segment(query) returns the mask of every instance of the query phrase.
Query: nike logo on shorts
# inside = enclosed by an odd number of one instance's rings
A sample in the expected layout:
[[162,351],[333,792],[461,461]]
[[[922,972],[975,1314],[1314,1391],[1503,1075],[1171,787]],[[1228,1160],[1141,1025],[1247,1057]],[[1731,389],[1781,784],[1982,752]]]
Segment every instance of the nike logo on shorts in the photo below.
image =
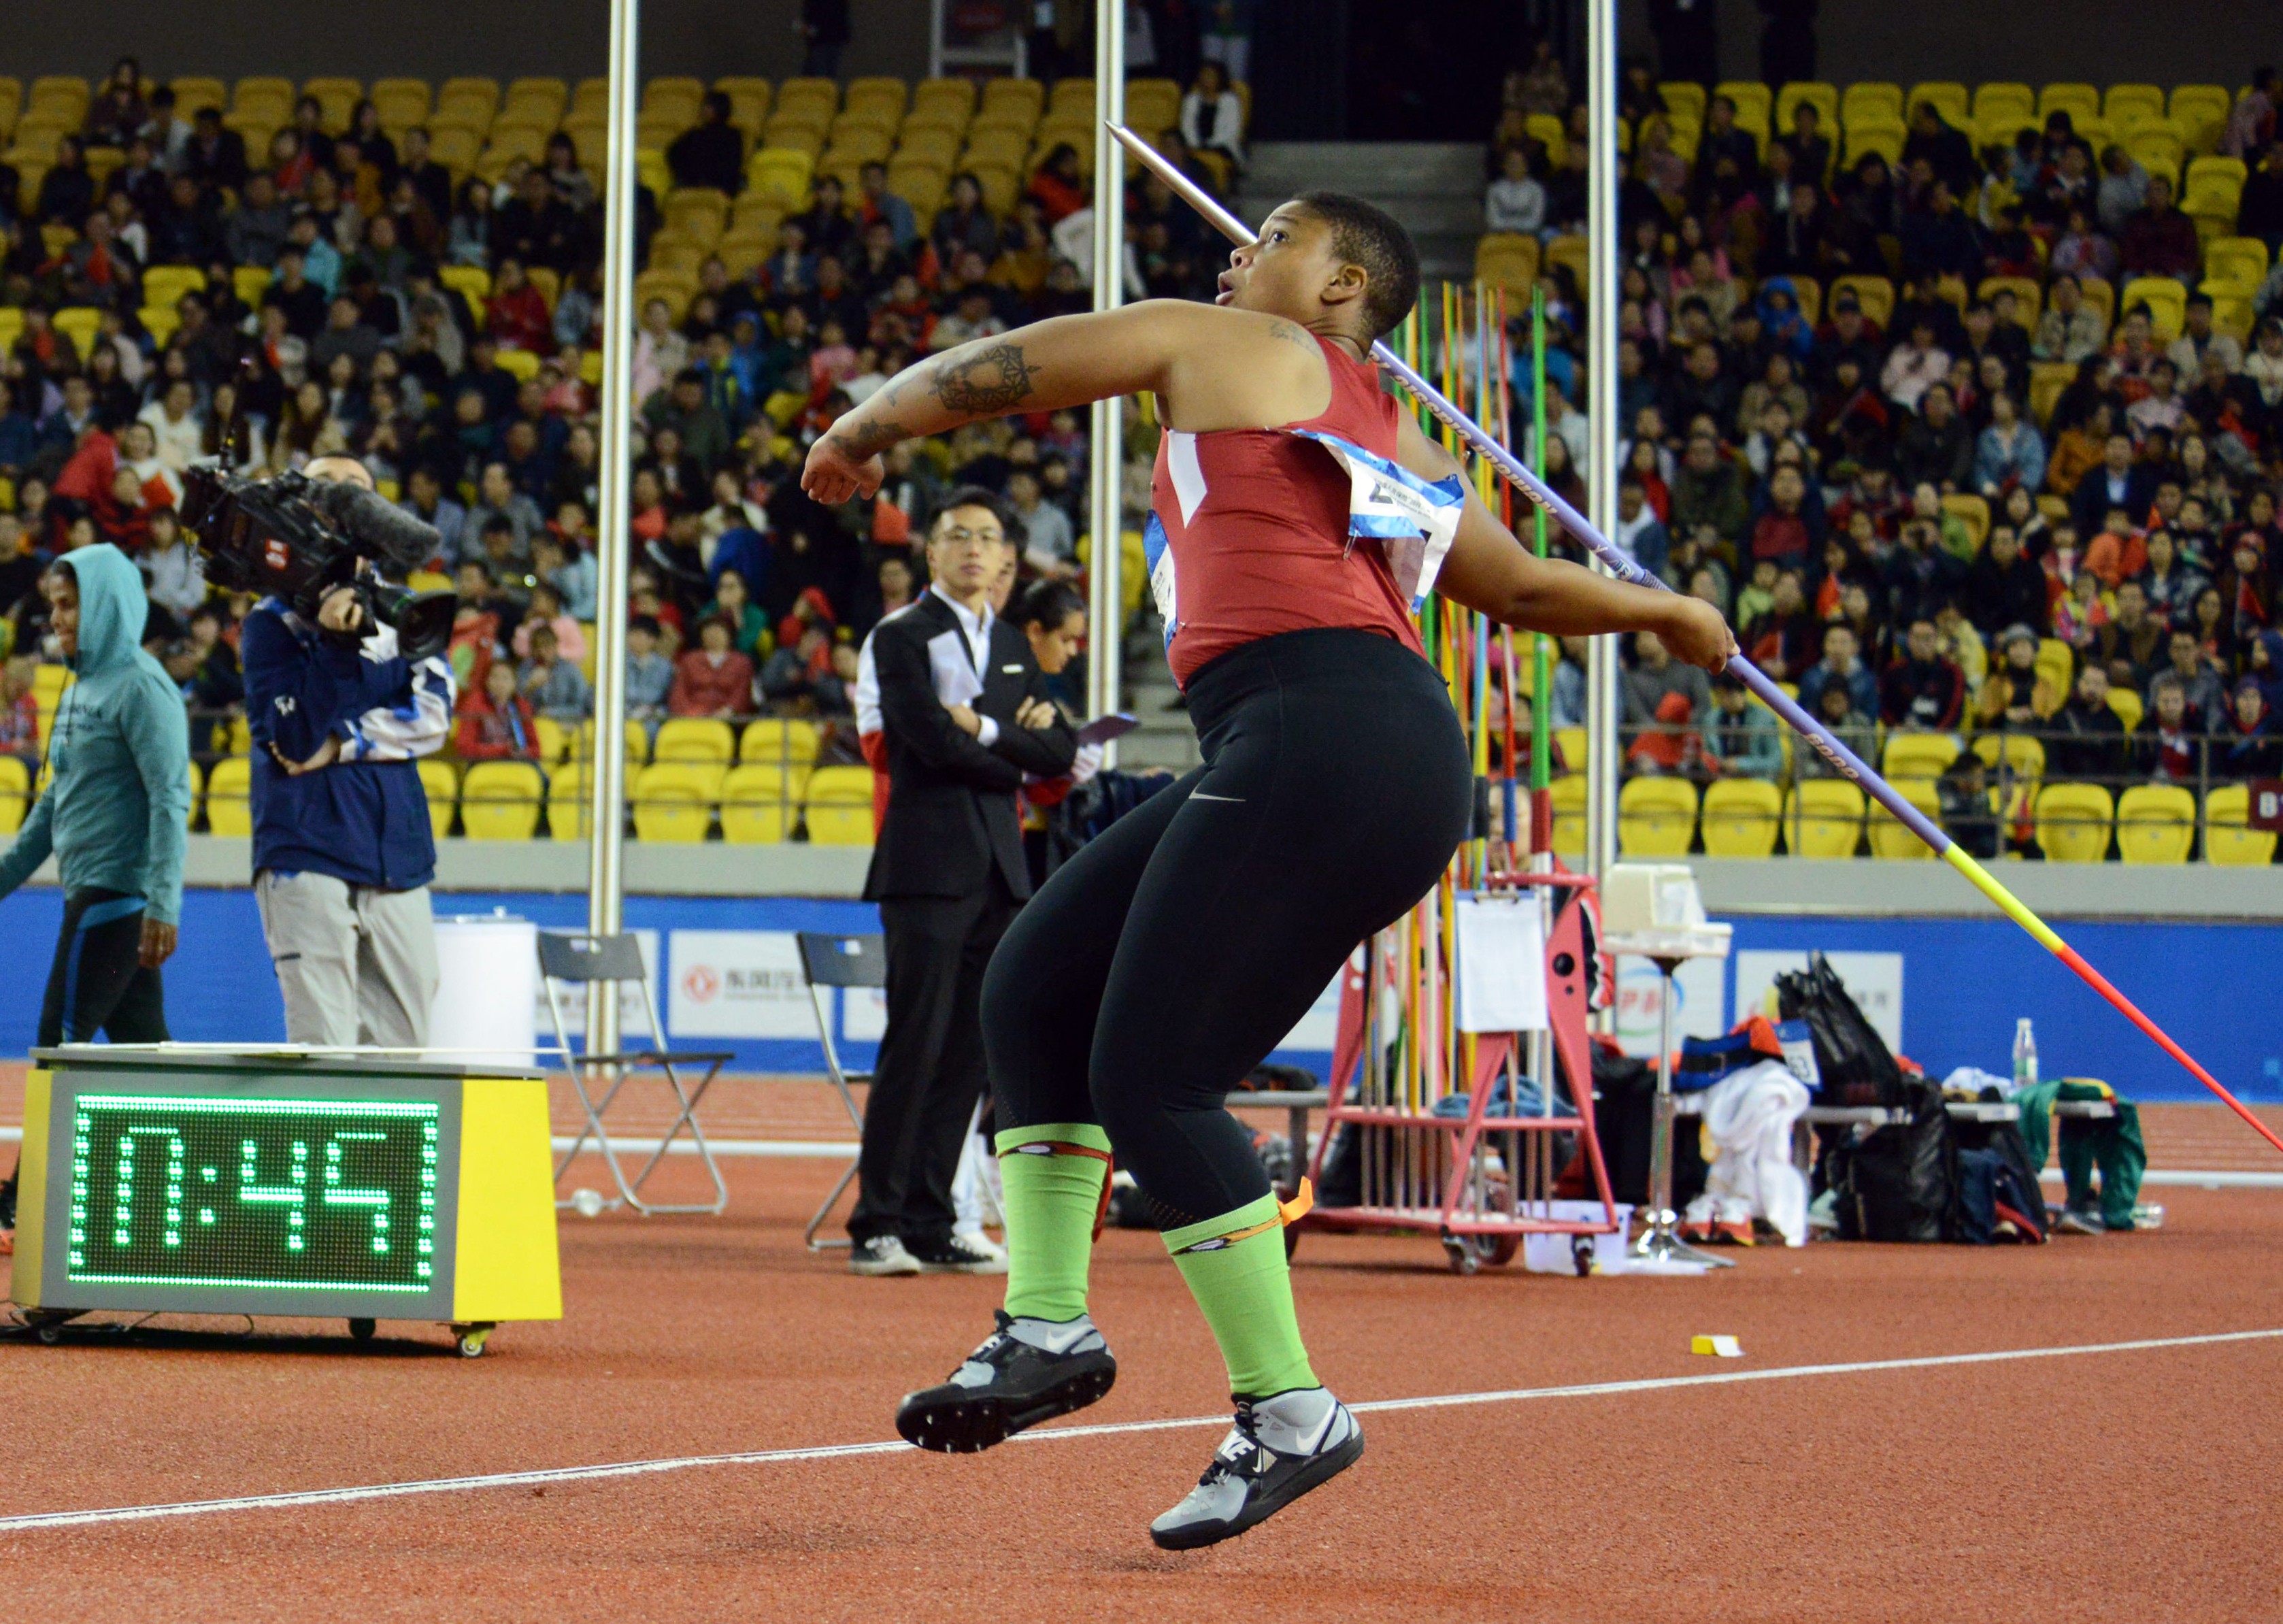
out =
[[1190,799],[1194,800],[1225,802],[1235,804],[1243,804],[1243,798],[1217,795],[1203,792],[1192,792]]

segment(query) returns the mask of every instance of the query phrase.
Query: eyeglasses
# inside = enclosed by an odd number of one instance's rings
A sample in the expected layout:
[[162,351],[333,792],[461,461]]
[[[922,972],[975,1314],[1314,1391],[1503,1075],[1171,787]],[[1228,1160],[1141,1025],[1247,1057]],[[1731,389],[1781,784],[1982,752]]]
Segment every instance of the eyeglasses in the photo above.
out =
[[1000,544],[1005,541],[1003,532],[994,528],[972,530],[960,527],[953,527],[939,532],[935,539],[941,543],[953,546]]

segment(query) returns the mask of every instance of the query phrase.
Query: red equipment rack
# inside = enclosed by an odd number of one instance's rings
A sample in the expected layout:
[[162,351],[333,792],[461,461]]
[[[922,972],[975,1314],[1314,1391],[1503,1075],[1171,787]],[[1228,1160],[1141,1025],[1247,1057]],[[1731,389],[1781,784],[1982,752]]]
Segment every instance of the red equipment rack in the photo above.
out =
[[[1571,1235],[1579,1273],[1585,1273],[1590,1237],[1617,1232],[1613,1196],[1590,1108],[1573,1115],[1490,1115],[1491,1086],[1503,1073],[1513,1101],[1519,1034],[1477,1034],[1469,1081],[1469,1107],[1464,1119],[1349,1097],[1367,1087],[1365,1047],[1380,962],[1375,946],[1367,949],[1365,969],[1350,966],[1343,988],[1339,1031],[1329,1091],[1326,1126],[1310,1157],[1311,1181],[1321,1190],[1323,1161],[1341,1124],[1375,1130],[1383,1159],[1403,1161],[1393,1180],[1415,1196],[1409,1201],[1374,1201],[1367,1187],[1365,1205],[1336,1207],[1319,1205],[1297,1221],[1297,1227],[1338,1231],[1416,1231],[1438,1235],[1453,1269],[1464,1274],[1511,1261],[1526,1234]],[[1493,873],[1485,890],[1544,886],[1570,894],[1557,911],[1547,941],[1547,997],[1553,1053],[1572,1103],[1593,1098],[1583,895],[1595,882],[1557,866],[1551,871]],[[1602,1212],[1600,1222],[1558,1218],[1528,1210],[1552,1198],[1551,1135],[1575,1133]],[[1491,1175],[1488,1157],[1502,1148],[1504,1180]],[[1440,1190],[1432,1204],[1414,1198]]]

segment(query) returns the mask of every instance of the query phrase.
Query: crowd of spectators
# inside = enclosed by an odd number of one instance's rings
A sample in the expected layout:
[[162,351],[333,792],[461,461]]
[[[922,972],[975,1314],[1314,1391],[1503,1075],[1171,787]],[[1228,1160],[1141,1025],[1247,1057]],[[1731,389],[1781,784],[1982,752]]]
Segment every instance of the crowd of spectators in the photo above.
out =
[[[122,59],[33,188],[0,162],[0,304],[20,310],[21,332],[0,359],[0,657],[8,657],[0,750],[33,753],[13,715],[48,637],[38,581],[49,560],[96,540],[118,543],[141,563],[150,584],[149,644],[182,680],[206,753],[226,750],[241,598],[210,591],[176,519],[186,467],[223,455],[246,472],[289,471],[332,452],[360,457],[386,494],[439,531],[434,568],[462,597],[450,655],[460,689],[459,755],[536,755],[541,718],[569,725],[589,714],[598,506],[601,200],[567,134],[490,180],[440,166],[421,128],[385,134],[369,101],[332,128],[315,96],[255,154],[212,106],[188,107]],[[651,298],[637,312],[629,702],[642,717],[847,714],[859,643],[872,622],[924,585],[918,548],[940,493],[967,484],[1002,492],[1025,527],[1025,574],[1079,577],[1088,449],[1082,421],[1066,411],[993,422],[897,449],[878,500],[822,508],[799,491],[797,474],[813,438],[916,357],[1042,316],[1088,308],[1090,187],[1070,145],[1047,152],[1007,212],[993,214],[973,175],[953,176],[941,209],[923,218],[869,164],[849,188],[827,174],[782,222],[773,252],[743,275],[708,257],[685,308]],[[1130,191],[1128,292],[1209,299],[1226,248],[1153,177]],[[1241,103],[1210,52],[1162,146],[1203,184],[1223,184],[1243,153]],[[665,154],[676,186],[743,187],[747,142],[718,92]],[[661,202],[645,185],[637,202],[639,253],[659,228]],[[144,323],[152,287],[168,288],[174,324]],[[90,167],[98,145],[124,156]]]
[[[2171,182],[2114,145],[2097,152],[2061,113],[2014,144],[1980,151],[1930,103],[1914,106],[1897,163],[1872,152],[1843,166],[1812,100],[1763,145],[1722,94],[1709,97],[1691,160],[1675,151],[1664,89],[1638,64],[1625,74],[1623,112],[1633,135],[1622,183],[1619,545],[1671,584],[1727,613],[1747,653],[1867,755],[1897,730],[2041,734],[2049,775],[2092,780],[2213,782],[2276,777],[2283,768],[2283,640],[2275,614],[2283,450],[2283,260],[2256,289],[2249,339],[2216,329],[2197,224],[2175,206]],[[1551,50],[1508,80],[1504,113],[1488,152],[1485,229],[1554,241],[1585,230],[1585,112]],[[1629,654],[1625,686],[1632,770],[1776,776],[1783,761],[1772,717],[1643,639]],[[1551,252],[1537,262],[1550,311],[1548,479],[1583,506],[1583,262]],[[2283,147],[2275,74],[2260,70],[2222,137],[2249,166],[2232,231],[2283,250]],[[2182,299],[2178,336],[2160,340],[2147,298],[2114,298],[2139,276],[2173,278]],[[1572,671],[1554,691],[1558,722],[1581,722],[1582,679]],[[1516,387],[1531,391],[1527,324],[1515,322]],[[1884,278],[1892,309],[1874,309],[1846,277]]]

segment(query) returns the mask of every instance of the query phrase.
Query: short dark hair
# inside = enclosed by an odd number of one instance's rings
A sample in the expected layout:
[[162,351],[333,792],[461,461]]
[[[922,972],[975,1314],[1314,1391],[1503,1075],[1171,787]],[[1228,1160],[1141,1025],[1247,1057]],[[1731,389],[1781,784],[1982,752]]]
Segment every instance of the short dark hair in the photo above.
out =
[[1361,198],[1330,191],[1310,191],[1293,199],[1331,227],[1333,254],[1364,269],[1368,282],[1363,310],[1374,340],[1393,329],[1409,314],[1418,299],[1421,274],[1417,251],[1406,230],[1391,215]]
[[1066,582],[1041,579],[1034,582],[1024,590],[1009,611],[1008,618],[1017,626],[1058,627],[1072,613],[1084,614],[1087,611],[1086,598]]
[[998,520],[1008,543],[1019,547],[1026,538],[1025,528],[1001,495],[979,485],[970,484],[954,488],[939,504],[929,527],[954,509],[963,507],[980,507],[991,511]]

